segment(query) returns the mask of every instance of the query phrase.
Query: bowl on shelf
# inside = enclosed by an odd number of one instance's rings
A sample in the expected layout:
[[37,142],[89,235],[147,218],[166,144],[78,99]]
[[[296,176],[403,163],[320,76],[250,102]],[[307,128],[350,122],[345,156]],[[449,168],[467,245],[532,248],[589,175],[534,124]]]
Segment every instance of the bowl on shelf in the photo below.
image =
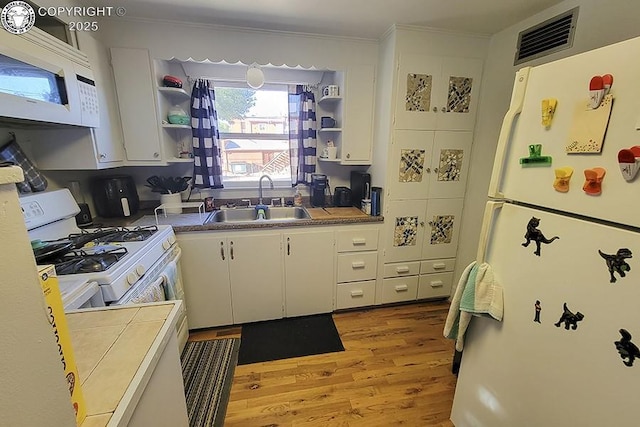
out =
[[170,124],[186,125],[190,124],[190,117],[182,108],[178,107],[173,107],[169,110],[167,118]]

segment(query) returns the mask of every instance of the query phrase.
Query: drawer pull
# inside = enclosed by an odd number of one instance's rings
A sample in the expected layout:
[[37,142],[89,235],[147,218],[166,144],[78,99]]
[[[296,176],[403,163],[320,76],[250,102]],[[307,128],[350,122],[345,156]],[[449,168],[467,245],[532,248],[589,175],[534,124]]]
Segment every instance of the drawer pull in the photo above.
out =
[[351,297],[362,297],[364,294],[365,293],[361,290],[352,290],[350,293]]
[[353,262],[352,263],[352,268],[355,269],[365,268],[365,262],[363,261],[355,261]]
[[434,263],[432,266],[434,270],[439,270],[447,268],[445,263]]
[[353,238],[352,240],[352,244],[355,246],[359,246],[366,245],[366,239],[364,238]]
[[436,281],[432,281],[430,282],[430,286],[433,288],[437,287],[441,287],[443,286],[443,282],[440,280]]
[[408,286],[405,284],[401,285],[396,285],[395,287],[395,291],[398,292],[404,292],[408,291]]
[[396,272],[399,273],[408,273],[410,270],[411,269],[407,266],[400,266],[396,267]]

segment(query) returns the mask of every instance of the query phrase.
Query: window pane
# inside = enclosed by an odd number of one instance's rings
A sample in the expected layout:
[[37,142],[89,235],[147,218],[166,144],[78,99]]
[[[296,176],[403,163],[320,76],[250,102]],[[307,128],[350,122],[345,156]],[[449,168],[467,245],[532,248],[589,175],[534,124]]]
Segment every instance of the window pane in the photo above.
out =
[[240,182],[255,183],[261,175],[267,174],[274,179],[288,179],[290,175],[288,112],[288,91],[285,85],[274,88],[255,90],[246,88],[226,87],[218,83],[216,87],[216,101],[222,150],[223,181],[228,182]]

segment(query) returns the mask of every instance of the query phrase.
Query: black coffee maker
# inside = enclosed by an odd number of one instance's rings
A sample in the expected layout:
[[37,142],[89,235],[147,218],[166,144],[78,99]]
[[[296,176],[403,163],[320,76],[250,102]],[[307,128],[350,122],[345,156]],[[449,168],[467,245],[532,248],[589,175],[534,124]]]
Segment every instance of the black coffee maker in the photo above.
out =
[[311,177],[312,180],[310,188],[310,202],[313,207],[324,207],[326,204],[326,200],[325,196],[328,185],[328,180],[326,175],[322,174],[312,174]]

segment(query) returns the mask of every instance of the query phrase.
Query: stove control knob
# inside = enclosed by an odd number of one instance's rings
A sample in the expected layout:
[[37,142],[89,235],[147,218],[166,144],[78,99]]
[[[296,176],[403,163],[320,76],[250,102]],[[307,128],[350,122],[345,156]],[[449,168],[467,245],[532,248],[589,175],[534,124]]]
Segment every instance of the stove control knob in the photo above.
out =
[[139,276],[134,272],[132,272],[127,275],[127,281],[130,286],[134,285],[137,281],[139,278]]
[[171,246],[171,243],[167,240],[165,241],[163,241],[162,246],[164,250],[168,250]]
[[141,264],[137,266],[135,270],[138,276],[140,277],[145,274],[146,270],[144,266]]

